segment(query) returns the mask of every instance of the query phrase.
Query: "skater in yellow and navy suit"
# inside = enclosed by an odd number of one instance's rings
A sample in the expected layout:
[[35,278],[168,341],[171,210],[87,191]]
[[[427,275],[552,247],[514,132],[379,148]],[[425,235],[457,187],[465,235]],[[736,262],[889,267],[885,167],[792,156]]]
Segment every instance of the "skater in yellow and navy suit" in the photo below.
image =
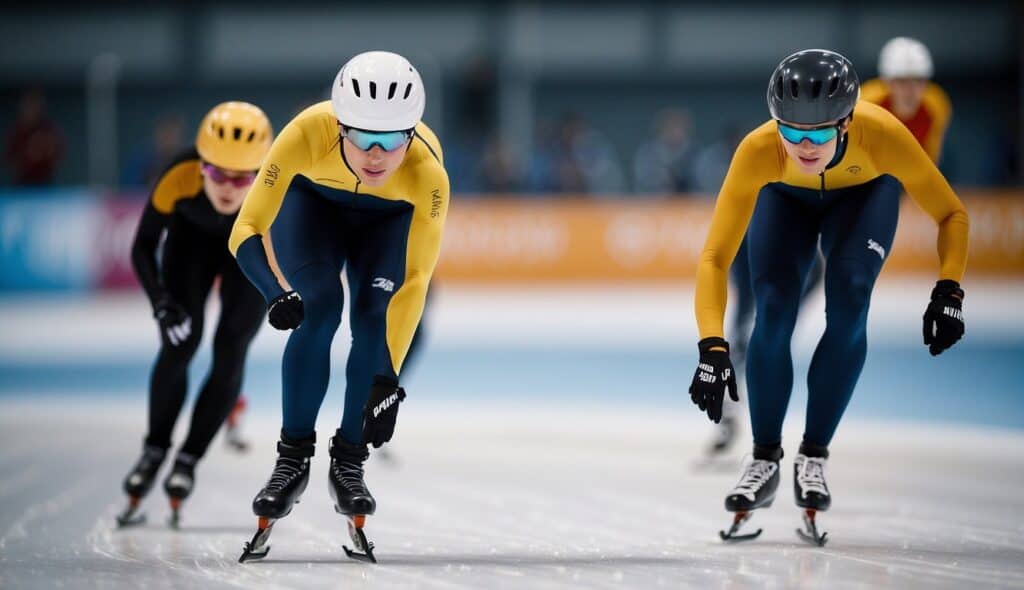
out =
[[[272,522],[288,514],[306,486],[315,442],[315,422],[329,382],[331,344],[341,319],[344,302],[339,275],[344,267],[349,284],[352,343],[345,374],[345,405],[341,425],[330,441],[330,489],[338,511],[350,517],[356,558],[373,559],[362,531],[363,518],[375,511],[375,503],[362,478],[369,445],[377,447],[391,439],[404,390],[399,385],[401,369],[423,311],[427,289],[439,255],[449,196],[449,184],[438,139],[422,121],[426,95],[418,72],[403,56],[380,51],[358,54],[343,67],[334,81],[331,100],[309,107],[289,123],[278,136],[234,226],[229,245],[244,272],[262,293],[268,305],[270,324],[279,329],[292,329],[283,357],[283,419],[277,464],[269,481],[254,499],[253,510],[260,519],[259,530],[241,559],[262,558]],[[281,285],[272,272],[260,241],[269,232],[280,269],[292,291]]]
[[813,356],[807,378],[809,395],[803,440],[794,461],[796,503],[809,512],[808,539],[823,542],[813,525],[813,511],[827,509],[831,499],[823,476],[830,443],[860,375],[866,354],[866,319],[874,283],[892,247],[903,188],[938,224],[939,277],[924,314],[923,338],[932,355],[938,355],[960,339],[964,330],[960,281],[965,271],[969,223],[964,207],[922,147],[898,119],[878,105],[858,100],[859,81],[847,58],[827,50],[805,50],[785,58],[771,77],[767,97],[772,119],[748,134],[738,147],[720,193],[698,268],[695,303],[700,359],[690,390],[693,401],[715,421],[720,419],[725,391],[735,400],[736,381],[723,331],[727,274],[744,234],[748,232],[751,273],[757,315],[747,354],[746,372],[755,456],[726,500],[727,509],[738,514],[732,530],[722,536],[731,540],[749,511],[771,504],[779,479],[783,422],[793,384],[793,366],[790,348],[805,277],[820,245],[825,257],[826,327]]

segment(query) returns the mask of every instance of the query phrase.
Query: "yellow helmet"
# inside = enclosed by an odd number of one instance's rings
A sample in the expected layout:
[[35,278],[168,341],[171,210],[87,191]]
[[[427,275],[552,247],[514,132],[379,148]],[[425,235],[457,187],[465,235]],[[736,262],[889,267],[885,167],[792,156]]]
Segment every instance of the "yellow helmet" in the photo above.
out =
[[221,168],[232,170],[255,170],[259,168],[271,145],[273,137],[273,131],[269,120],[262,110],[254,105],[244,102],[233,101],[221,103],[210,110],[204,118],[199,128],[196,140],[196,149],[203,160]]

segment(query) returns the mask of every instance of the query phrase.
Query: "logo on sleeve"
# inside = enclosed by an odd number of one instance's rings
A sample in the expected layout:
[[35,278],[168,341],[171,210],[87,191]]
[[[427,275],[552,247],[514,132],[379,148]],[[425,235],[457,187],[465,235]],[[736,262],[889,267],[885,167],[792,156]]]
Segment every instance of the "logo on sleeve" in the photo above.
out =
[[279,166],[275,164],[270,164],[267,168],[264,180],[264,185],[268,187],[273,187],[278,179],[280,170]]
[[430,214],[431,218],[436,218],[440,216],[440,211],[443,200],[440,194],[440,189],[433,189],[431,193],[431,210]]
[[874,251],[884,260],[886,253],[886,249],[877,242],[872,239],[868,239],[867,244],[868,249]]
[[393,281],[383,277],[376,277],[372,283],[372,287],[381,289],[389,293],[394,291],[395,284]]

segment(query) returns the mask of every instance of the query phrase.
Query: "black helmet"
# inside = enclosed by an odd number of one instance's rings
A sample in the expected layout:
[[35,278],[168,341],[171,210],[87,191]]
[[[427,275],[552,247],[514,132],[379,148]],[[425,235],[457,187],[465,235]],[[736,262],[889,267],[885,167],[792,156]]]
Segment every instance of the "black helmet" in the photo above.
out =
[[859,95],[859,80],[851,62],[845,57],[833,51],[817,49],[810,49],[795,53],[782,60],[772,75],[768,88],[767,97],[770,112],[773,119],[799,124],[814,125],[845,118],[852,112]]

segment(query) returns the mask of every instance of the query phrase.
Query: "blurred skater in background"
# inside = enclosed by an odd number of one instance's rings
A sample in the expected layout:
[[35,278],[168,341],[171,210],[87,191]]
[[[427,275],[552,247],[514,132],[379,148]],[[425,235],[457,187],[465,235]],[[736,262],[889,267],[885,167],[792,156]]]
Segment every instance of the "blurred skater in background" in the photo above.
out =
[[[215,281],[219,278],[221,313],[214,339],[212,366],[196,400],[189,431],[163,484],[172,506],[171,525],[178,525],[180,504],[190,495],[195,483],[195,469],[217,431],[237,406],[248,348],[264,318],[263,299],[242,273],[227,247],[229,235],[242,203],[271,144],[273,132],[268,118],[257,106],[242,102],[228,102],[215,106],[201,122],[194,147],[174,159],[155,184],[139,224],[132,250],[132,264],[151,304],[162,344],[151,374],[148,425],[142,456],[123,482],[130,504],[117,519],[122,526],[141,522],[144,517],[137,513],[141,499],[149,492],[172,443],[171,436],[186,397],[188,368],[203,336],[205,304]],[[229,432],[236,432],[229,422]]]

